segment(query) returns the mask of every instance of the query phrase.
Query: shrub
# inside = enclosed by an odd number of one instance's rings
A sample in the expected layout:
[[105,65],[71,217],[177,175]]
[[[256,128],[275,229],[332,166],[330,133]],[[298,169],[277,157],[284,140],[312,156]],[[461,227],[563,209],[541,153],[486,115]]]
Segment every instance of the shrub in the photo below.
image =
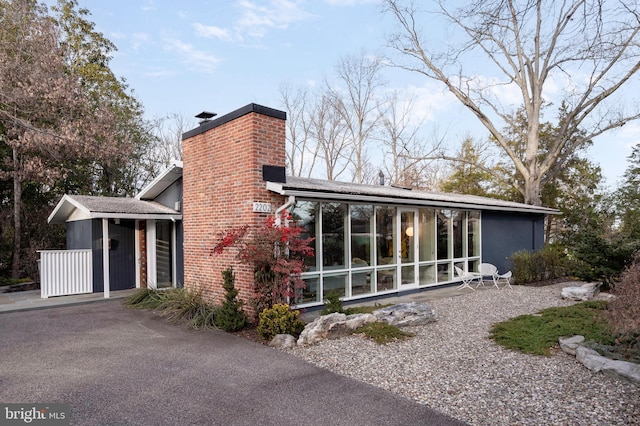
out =
[[285,226],[278,225],[274,216],[269,216],[261,226],[251,229],[247,226],[232,228],[218,234],[218,239],[210,253],[215,254],[220,254],[230,247],[235,247],[237,251],[237,256],[240,261],[253,266],[256,292],[253,302],[258,313],[277,304],[281,304],[293,299],[303,289],[305,284],[300,275],[305,270],[304,261],[305,256],[313,255],[312,238],[301,238],[306,229],[293,222],[290,214],[285,211],[283,220]]
[[509,258],[513,265],[513,275],[515,283],[521,284],[558,278],[566,275],[569,263],[569,261],[561,246],[556,245],[546,245],[540,250],[534,252],[526,250],[522,250],[514,253]]
[[222,272],[223,280],[223,287],[225,290],[225,299],[215,316],[215,325],[225,331],[236,331],[244,328],[247,323],[247,317],[242,309],[243,301],[237,298],[238,291],[235,287],[235,276],[231,267]]
[[216,313],[216,308],[206,303],[199,293],[182,289],[157,290],[148,288],[140,290],[126,300],[125,305],[136,308],[142,308],[155,310],[172,322],[177,323],[184,323],[190,328],[196,329],[201,328],[215,328],[214,320]]
[[619,334],[617,343],[631,349],[635,348],[636,351],[640,351],[640,253],[636,253],[633,261],[629,267],[622,273],[620,281],[614,288],[615,299],[610,302],[606,315],[609,323],[614,331]]
[[274,304],[272,308],[264,309],[259,315],[259,322],[257,330],[260,336],[266,340],[271,340],[276,334],[290,334],[298,337],[304,328],[304,324],[299,318],[299,312],[291,310],[288,304]]
[[321,315],[325,315],[333,313],[345,313],[343,306],[342,300],[340,298],[340,294],[337,290],[332,290],[327,293],[326,297],[323,302],[325,306],[323,310],[321,311]]

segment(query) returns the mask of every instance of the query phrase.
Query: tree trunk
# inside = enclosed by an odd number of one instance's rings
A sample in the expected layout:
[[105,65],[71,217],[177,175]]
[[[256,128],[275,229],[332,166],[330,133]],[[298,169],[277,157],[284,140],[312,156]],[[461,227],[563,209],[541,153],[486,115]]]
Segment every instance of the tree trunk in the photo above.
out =
[[19,160],[17,149],[13,147],[13,166],[14,200],[14,207],[13,211],[14,219],[14,230],[13,253],[11,277],[15,279],[20,278],[21,250],[21,193],[22,191]]
[[539,177],[534,175],[526,179],[524,185],[524,203],[535,206],[541,206],[542,202],[540,194],[540,185],[541,183]]

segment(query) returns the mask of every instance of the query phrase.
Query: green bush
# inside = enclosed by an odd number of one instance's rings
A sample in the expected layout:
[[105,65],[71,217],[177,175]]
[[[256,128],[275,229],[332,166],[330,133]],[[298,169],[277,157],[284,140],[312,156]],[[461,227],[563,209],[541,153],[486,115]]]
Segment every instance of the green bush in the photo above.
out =
[[172,322],[177,323],[184,323],[190,328],[196,329],[201,328],[215,328],[214,320],[216,313],[216,308],[205,302],[200,293],[195,292],[183,289],[176,289],[158,290],[148,288],[141,289],[125,300],[124,304],[128,307],[150,309],[155,310]]
[[260,336],[266,340],[271,340],[276,334],[290,334],[297,337],[301,333],[304,328],[304,324],[299,318],[299,312],[291,310],[288,304],[274,304],[272,308],[263,310],[259,315],[259,322],[257,330]]
[[541,250],[535,251],[522,250],[512,254],[509,258],[513,265],[513,276],[515,284],[524,284],[533,282],[553,279],[566,276],[570,263],[562,247],[555,245],[546,245]]
[[223,278],[223,287],[225,290],[225,299],[215,316],[215,325],[225,331],[231,332],[239,330],[245,327],[247,323],[247,317],[242,309],[243,301],[237,298],[238,292],[235,286],[235,276],[231,268],[222,272]]
[[340,297],[341,297],[339,292],[335,290],[332,290],[327,293],[326,297],[323,302],[325,306],[323,310],[321,311],[321,315],[327,315],[333,313],[344,313],[343,303]]

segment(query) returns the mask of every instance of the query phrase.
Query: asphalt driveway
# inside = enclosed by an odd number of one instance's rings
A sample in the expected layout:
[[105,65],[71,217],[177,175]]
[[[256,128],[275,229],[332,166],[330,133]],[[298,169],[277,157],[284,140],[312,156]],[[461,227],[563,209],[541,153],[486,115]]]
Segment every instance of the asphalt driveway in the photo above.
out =
[[116,300],[80,305],[0,314],[0,403],[63,403],[71,406],[71,424],[102,425],[291,425],[457,425],[464,424],[420,405],[375,387],[342,377],[309,364],[286,353],[219,331],[192,331],[172,325],[150,312],[127,309]]

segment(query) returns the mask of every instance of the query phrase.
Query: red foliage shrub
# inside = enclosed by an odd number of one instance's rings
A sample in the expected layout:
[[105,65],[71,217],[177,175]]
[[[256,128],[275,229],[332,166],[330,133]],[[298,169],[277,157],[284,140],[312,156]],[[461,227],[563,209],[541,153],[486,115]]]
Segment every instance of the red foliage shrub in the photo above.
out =
[[275,216],[269,216],[261,226],[254,228],[244,226],[230,229],[218,234],[218,241],[212,250],[212,254],[221,254],[226,248],[235,247],[238,252],[238,259],[245,263],[252,264],[254,269],[256,295],[254,301],[258,313],[279,303],[286,304],[291,303],[297,293],[304,288],[304,282],[299,275],[305,270],[304,257],[313,255],[312,238],[304,239],[300,237],[304,228],[291,221],[291,216],[288,212],[284,212],[283,219],[284,226],[277,225]]
[[640,338],[640,253],[636,253],[633,261],[628,268],[626,268],[622,274],[620,283],[616,284],[614,291],[616,298],[612,300],[609,304],[607,312],[607,319],[616,332],[628,336],[635,336],[636,339]]

